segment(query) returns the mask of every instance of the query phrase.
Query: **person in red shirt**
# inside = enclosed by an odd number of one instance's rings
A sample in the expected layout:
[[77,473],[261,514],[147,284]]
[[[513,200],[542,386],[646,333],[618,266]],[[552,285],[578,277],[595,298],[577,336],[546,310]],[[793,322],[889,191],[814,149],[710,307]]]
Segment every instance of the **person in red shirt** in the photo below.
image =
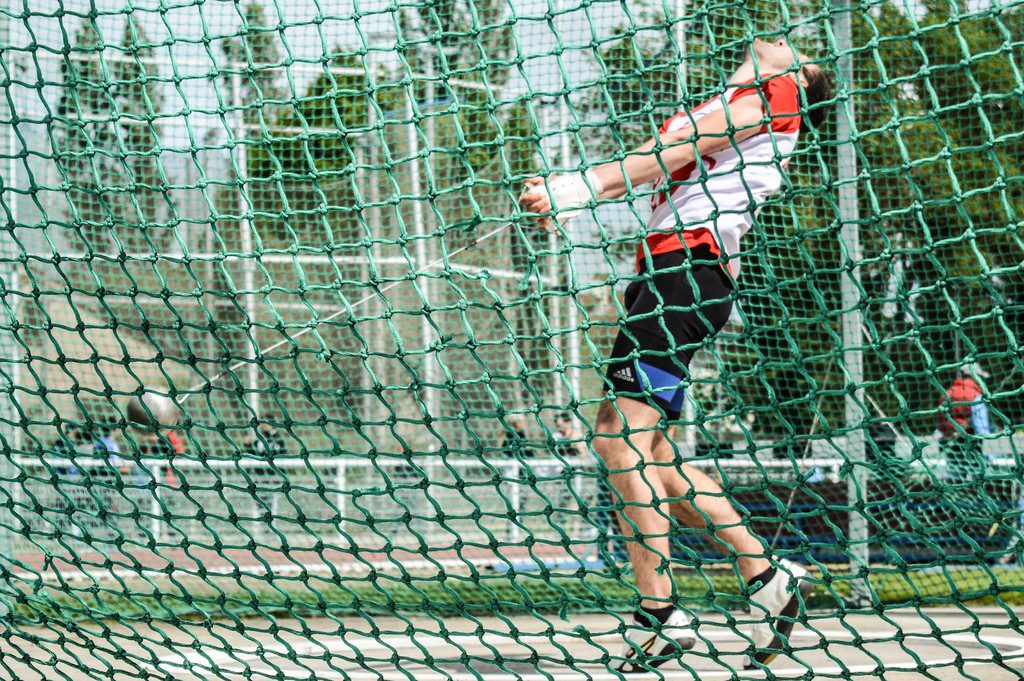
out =
[[639,185],[654,182],[652,212],[637,257],[639,287],[621,325],[610,360],[606,363],[607,399],[602,403],[594,429],[593,446],[604,462],[620,509],[619,517],[642,602],[626,632],[625,648],[614,665],[619,672],[647,671],[677,657],[697,642],[690,618],[673,599],[674,588],[668,565],[673,517],[692,527],[709,529],[710,539],[736,560],[737,567],[747,581],[754,618],[750,666],[766,665],[778,655],[792,627],[801,595],[810,592],[805,569],[791,561],[774,559],[713,480],[691,465],[676,465],[675,447],[667,431],[681,414],[692,356],[724,326],[732,311],[734,279],[740,273],[739,242],[753,222],[755,210],[783,185],[785,166],[808,119],[817,127],[826,113],[822,105],[832,97],[828,75],[782,39],[775,42],[753,41],[746,58],[719,95],[666,121],[656,136],[618,161],[601,164],[584,172],[528,179],[519,206],[550,230],[600,201],[622,197]]
[[983,436],[991,434],[989,411],[984,399],[982,387],[976,377],[985,378],[989,376],[978,364],[963,366],[944,396],[939,406],[938,429],[940,436],[940,446],[946,458],[947,478],[952,482],[974,483],[985,470],[985,458],[982,451]]

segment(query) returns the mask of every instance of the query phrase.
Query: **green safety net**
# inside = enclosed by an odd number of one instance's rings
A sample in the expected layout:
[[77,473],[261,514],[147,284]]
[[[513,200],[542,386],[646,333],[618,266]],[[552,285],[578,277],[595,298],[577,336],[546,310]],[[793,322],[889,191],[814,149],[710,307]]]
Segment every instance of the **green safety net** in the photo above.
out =
[[[653,191],[645,185],[587,211],[554,235],[537,228],[516,207],[526,178],[578,171],[623,157],[675,113],[721,92],[752,38],[787,39],[835,75],[827,121],[799,139],[783,189],[764,206],[746,238],[733,318],[691,364],[685,409],[673,432],[676,457],[716,478],[771,556],[806,565],[815,588],[798,616],[800,631],[856,614],[883,616],[893,608],[994,606],[1010,618],[1021,602],[1024,276],[1024,10],[1019,2],[900,3],[654,1],[184,2],[45,0],[0,8],[0,260],[4,307],[0,320],[0,600],[3,606],[0,666],[13,678],[150,678],[481,678],[490,674],[607,676],[639,598],[615,515],[623,500],[610,492],[591,438],[609,356]],[[670,564],[679,602],[709,634],[687,657],[683,669],[733,675],[744,665],[747,597],[735,565],[701,530],[673,523]],[[854,633],[840,640],[795,639],[783,655],[834,678],[846,678],[856,664],[887,665]],[[926,659],[890,620],[886,635],[918,671],[933,662],[976,678],[933,623],[924,633],[944,654]],[[131,427],[126,404],[143,393],[176,399],[183,416],[177,428]],[[965,373],[979,384],[980,397],[947,392]],[[986,644],[992,666],[1012,669],[1014,657]],[[987,409],[988,430],[966,426],[972,406]]]

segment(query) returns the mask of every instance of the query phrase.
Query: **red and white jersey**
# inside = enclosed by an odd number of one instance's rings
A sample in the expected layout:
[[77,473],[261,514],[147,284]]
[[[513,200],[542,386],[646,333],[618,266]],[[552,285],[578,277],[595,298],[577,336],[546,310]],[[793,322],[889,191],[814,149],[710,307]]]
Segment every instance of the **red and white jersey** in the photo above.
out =
[[[691,128],[694,122],[743,97],[752,96],[761,98],[769,121],[756,132],[737,144],[731,143],[723,149],[681,168],[672,174],[670,186],[665,188],[666,177],[655,181],[655,189],[665,187],[651,199],[653,212],[648,222],[647,247],[652,255],[674,251],[701,243],[708,244],[716,254],[728,256],[733,276],[739,275],[739,241],[752,225],[754,212],[782,185],[785,166],[796,145],[801,121],[797,83],[790,75],[782,74],[756,85],[742,84],[728,88],[724,93],[687,112],[676,114],[662,125],[661,133]],[[637,262],[642,262],[644,248],[641,244]]]

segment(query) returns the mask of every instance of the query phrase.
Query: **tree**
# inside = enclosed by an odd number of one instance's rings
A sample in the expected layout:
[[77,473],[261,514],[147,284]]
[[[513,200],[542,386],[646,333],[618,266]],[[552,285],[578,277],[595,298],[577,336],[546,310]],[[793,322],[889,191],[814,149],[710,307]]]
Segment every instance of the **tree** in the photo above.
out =
[[[1019,218],[1024,212],[1024,140],[1018,132],[1024,104],[1013,86],[1024,47],[1013,40],[1024,23],[1022,11],[966,12],[965,7],[932,1],[919,19],[888,2],[854,16],[853,49],[857,144],[861,173],[859,213],[863,258],[857,265],[863,279],[867,331],[875,343],[864,359],[868,391],[886,414],[902,417],[913,430],[931,431],[931,410],[953,369],[967,357],[983,357],[992,374],[1006,378],[1024,370],[1013,349],[1020,340],[1007,319],[1020,320],[1022,239]],[[841,423],[842,395],[829,392],[839,378],[837,360],[841,259],[833,181],[835,176],[834,127],[830,121],[819,135],[823,143],[802,145],[788,167],[790,187],[760,213],[757,227],[744,244],[756,257],[746,258],[740,286],[741,304],[750,322],[746,332],[760,366],[754,374],[726,363],[738,401],[750,405],[773,404],[779,423],[760,418],[759,427],[795,434],[808,431],[817,412],[825,417],[825,425]],[[742,54],[748,32],[766,30],[775,20],[767,3],[738,7],[696,5],[686,34],[687,80],[696,98],[717,90]],[[636,46],[637,23],[599,53],[605,90],[589,104],[590,115],[608,116],[598,103],[612,101],[612,123],[632,118],[642,137],[654,126],[642,119],[653,103],[645,98],[652,89],[636,79],[669,44],[668,40]],[[805,23],[798,41],[803,52],[834,56],[834,48],[811,36]],[[995,405],[1012,422],[1020,422],[1021,398],[1005,391]],[[636,141],[612,126],[610,148],[623,150]],[[813,5],[788,6],[791,16],[814,16]],[[634,83],[631,90],[616,89],[619,82]],[[806,396],[825,395],[820,405]]]
[[[281,189],[278,177],[261,175],[258,161],[255,172],[249,169],[250,159],[267,153],[269,132],[275,117],[286,103],[280,83],[283,70],[275,36],[279,28],[269,25],[262,5],[256,0],[243,5],[235,4],[240,14],[238,32],[219,46],[224,60],[219,70],[218,92],[230,155],[227,181],[216,194],[215,205],[217,212],[214,234],[222,251],[242,254],[241,264],[235,268],[218,267],[206,289],[233,292],[217,307],[218,339],[231,358],[246,358],[262,347],[267,335],[277,341],[281,335],[268,334],[259,313],[267,309],[262,305],[253,305],[255,293],[245,296],[233,294],[244,285],[247,275],[252,275],[253,287],[262,286],[267,279],[267,268],[257,254],[262,248],[262,227],[277,228],[276,219],[261,209],[267,195],[280,196]],[[257,367],[246,367],[241,374],[229,377],[239,386],[238,396],[223,395],[225,402],[215,406],[217,419],[229,417],[240,423],[254,417],[254,403],[257,399],[261,410],[276,404],[278,398],[258,395],[248,398],[257,389],[256,380],[280,380],[264,365]],[[242,247],[245,236],[251,239],[251,250]],[[260,412],[260,418],[274,418],[279,414]]]
[[315,78],[292,106],[279,109],[275,116],[266,121],[267,142],[249,151],[247,163],[248,175],[252,182],[258,230],[266,245],[278,248],[315,243],[332,244],[352,256],[366,235],[360,224],[360,202],[365,203],[366,184],[357,187],[357,173],[368,171],[365,157],[360,164],[355,149],[372,144],[368,124],[373,104],[369,97],[368,79],[358,56],[338,51],[325,64],[323,74]]
[[641,2],[634,5],[630,24],[613,28],[613,33],[622,37],[601,47],[594,56],[599,79],[598,87],[589,89],[576,103],[581,116],[599,118],[603,126],[594,128],[595,138],[594,153],[603,158],[617,151],[625,151],[635,147],[656,134],[662,122],[673,115],[680,105],[679,67],[686,57],[681,57],[671,22],[667,20],[660,4]]
[[[227,64],[221,70],[221,96],[225,110],[225,123],[234,141],[231,151],[230,185],[220,192],[218,207],[227,214],[220,217],[239,221],[239,229],[220,229],[222,236],[238,235],[248,227],[246,215],[256,221],[263,195],[280,193],[276,177],[257,174],[261,171],[258,160],[255,173],[248,170],[249,158],[267,154],[266,132],[285,105],[285,95],[281,85],[282,74],[281,57],[275,34],[276,28],[269,25],[262,5],[256,0],[241,6],[240,25],[237,35],[220,45]],[[257,229],[253,242],[258,242],[261,235]]]
[[56,112],[55,161],[65,183],[70,227],[77,234],[86,250],[98,252],[110,252],[114,244],[109,236],[111,228],[121,219],[119,207],[122,198],[114,191],[123,185],[122,159],[117,140],[117,108],[112,84],[105,71],[108,65],[101,56],[105,45],[95,21],[86,19],[78,30],[61,63],[63,88]]
[[[510,212],[510,173],[522,176],[532,164],[527,115],[515,103],[498,101],[498,86],[506,81],[514,28],[501,18],[506,10],[500,2],[480,2],[468,13],[458,3],[424,6],[422,15],[407,9],[395,15],[399,49],[388,63],[374,63],[360,46],[338,45],[324,55],[323,70],[288,101],[275,92],[277,81],[272,75],[279,60],[267,20],[257,7],[245,6],[244,30],[223,49],[230,62],[245,62],[244,120],[247,132],[245,177],[238,180],[252,213],[261,248],[332,254],[333,262],[299,266],[262,264],[277,282],[299,277],[297,292],[313,306],[337,307],[340,300],[355,301],[373,291],[366,282],[372,271],[385,278],[408,275],[391,263],[380,265],[381,257],[405,257],[416,248],[407,235],[415,231],[413,204],[419,202],[431,249],[443,238],[449,250],[462,246],[476,227],[489,228]],[[353,328],[345,317],[318,331],[334,354],[331,362],[318,364],[319,369],[336,372],[331,384],[344,386],[316,401],[341,423],[361,410],[358,393],[376,372],[385,383],[403,384],[403,365],[418,373],[419,353],[401,361],[361,360],[355,356],[368,340],[377,354],[397,330],[403,342],[420,345],[418,318],[362,322]],[[440,281],[431,290],[431,320],[446,331],[465,326],[449,304],[454,296],[479,296],[476,291],[460,293]],[[405,290],[389,292],[389,306],[402,310],[419,305]],[[494,355],[507,364],[508,353],[498,346],[484,346],[477,355]],[[300,407],[289,395],[303,401],[290,384],[281,399],[288,409]],[[497,326],[490,320],[473,329],[483,339]],[[479,256],[481,265],[493,265],[494,258],[469,251],[460,261]],[[411,177],[414,167],[423,175],[421,185],[414,188]],[[238,204],[229,210],[240,217],[249,207]],[[409,143],[410,124],[415,126],[416,149]],[[471,367],[460,362],[450,368],[455,374]],[[518,325],[530,315],[510,313]],[[401,413],[409,406],[389,396]],[[359,311],[364,318],[375,302]],[[471,36],[466,26],[480,27]],[[485,306],[475,304],[466,315]],[[523,338],[538,336],[531,329]]]
[[160,162],[161,124],[156,114],[163,111],[164,96],[159,87],[160,77],[154,50],[149,45],[142,26],[134,15],[126,23],[123,41],[127,54],[116,61],[114,71],[118,89],[115,100],[119,110],[118,118],[120,138],[124,149],[123,170],[128,182],[128,194],[125,201],[125,228],[120,235],[123,242],[139,249],[161,253],[167,249],[173,238],[172,228],[164,225],[167,188]]
[[[1020,219],[1024,206],[1024,148],[1015,128],[1024,113],[1019,96],[1012,89],[1014,63],[1021,58],[1021,48],[1003,39],[1021,26],[1021,11],[964,13],[963,8],[932,2],[919,20],[889,2],[855,21],[854,45],[874,45],[857,59],[858,120],[861,163],[868,176],[861,193],[862,239],[865,255],[865,293],[869,300],[886,302],[867,309],[872,336],[885,342],[866,358],[869,379],[880,387],[871,391],[886,413],[905,417],[914,430],[927,433],[935,426],[932,411],[959,362],[979,357],[998,380],[1022,369],[1015,355],[1019,339],[1006,317],[1016,318],[1014,300],[1022,285]],[[993,405],[1011,421],[1021,421],[1021,398],[1006,393]]]
[[[402,14],[398,23],[401,67],[394,80],[412,82],[400,97],[403,110],[410,95],[420,118],[416,121],[420,153],[426,155],[425,189],[414,189],[406,179],[402,185],[419,197],[405,202],[404,222],[412,226],[411,202],[420,200],[427,218],[426,232],[437,235],[449,252],[508,220],[524,179],[536,173],[537,132],[522,98],[506,98],[504,88],[516,58],[515,29],[507,3],[491,0],[468,3],[446,0],[424,4],[416,15]],[[484,288],[446,285],[434,287],[435,306],[447,306],[454,311],[432,313],[440,328],[453,332],[444,361],[456,380],[463,380],[455,410],[478,404],[498,409],[536,402],[538,393],[549,394],[556,378],[549,369],[553,353],[541,330],[547,301],[530,299],[529,288],[544,265],[534,254],[546,244],[547,236],[528,230],[509,230],[509,236],[459,255],[459,263],[493,268],[496,261],[509,263],[513,271],[522,273],[521,281],[494,281]],[[393,136],[385,140],[393,152],[409,151],[406,141]],[[502,299],[514,302],[497,306],[486,289],[499,286]],[[520,361],[532,378],[520,377]],[[489,383],[478,380],[481,374],[496,377]],[[503,341],[510,335],[517,339],[513,347]],[[461,303],[467,306],[466,312],[454,312]],[[455,430],[453,438],[465,437],[465,433]],[[391,129],[400,135],[403,125]],[[396,117],[404,122],[404,112]]]

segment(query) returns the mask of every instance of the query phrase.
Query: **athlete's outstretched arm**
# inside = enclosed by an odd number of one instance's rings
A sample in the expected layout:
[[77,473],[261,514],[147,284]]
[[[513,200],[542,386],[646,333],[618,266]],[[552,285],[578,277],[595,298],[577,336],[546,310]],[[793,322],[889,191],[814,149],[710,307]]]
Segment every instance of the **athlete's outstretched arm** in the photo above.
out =
[[[664,133],[628,153],[622,161],[614,161],[597,166],[582,174],[569,174],[549,179],[546,186],[542,177],[530,178],[526,182],[530,189],[520,196],[520,204],[525,211],[535,213],[548,213],[552,208],[551,196],[561,212],[584,206],[591,198],[608,199],[623,196],[630,188],[650,182],[659,177],[668,175],[694,161],[697,157],[714,153],[739,142],[754,134],[767,122],[761,96],[744,96],[696,121],[694,126]],[[538,221],[544,225],[550,218],[543,218]]]
[[693,128],[688,126],[680,130],[663,133],[630,152],[622,161],[603,164],[594,169],[603,186],[602,198],[616,198],[625,194],[631,187],[648,183],[660,177],[668,175],[692,162],[698,157],[718,152],[755,134],[766,121],[761,96],[746,96],[698,120]]

